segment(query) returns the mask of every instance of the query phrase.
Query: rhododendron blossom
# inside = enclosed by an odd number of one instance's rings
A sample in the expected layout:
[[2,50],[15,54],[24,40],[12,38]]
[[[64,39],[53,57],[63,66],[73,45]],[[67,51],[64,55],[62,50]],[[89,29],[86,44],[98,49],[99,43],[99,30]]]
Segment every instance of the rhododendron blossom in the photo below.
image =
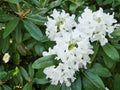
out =
[[61,83],[61,84],[65,83],[67,85],[65,86],[70,86],[72,81],[73,83],[76,78],[75,75],[76,71],[78,71],[82,68],[87,69],[87,64],[92,62],[89,55],[94,54],[93,47],[90,42],[99,41],[102,46],[106,44],[108,41],[106,37],[107,36],[111,37],[110,33],[111,34],[114,31],[117,26],[118,25],[114,23],[118,22],[114,19],[114,14],[110,15],[109,13],[107,14],[103,12],[102,8],[101,7],[98,11],[94,12],[88,8],[86,8],[82,14],[78,18],[78,22],[75,21],[75,15],[71,15],[67,13],[63,10],[60,12],[56,10],[54,10],[52,14],[48,17],[48,21],[45,24],[47,28],[46,29],[46,34],[50,40],[55,41],[56,43],[56,44],[53,48],[49,48],[48,52],[43,52],[43,56],[52,55],[52,54],[56,54],[55,60],[59,60],[60,62],[57,67],[54,65],[46,68],[44,69],[44,73],[45,73],[47,78],[51,79],[51,84],[57,85],[57,84]]

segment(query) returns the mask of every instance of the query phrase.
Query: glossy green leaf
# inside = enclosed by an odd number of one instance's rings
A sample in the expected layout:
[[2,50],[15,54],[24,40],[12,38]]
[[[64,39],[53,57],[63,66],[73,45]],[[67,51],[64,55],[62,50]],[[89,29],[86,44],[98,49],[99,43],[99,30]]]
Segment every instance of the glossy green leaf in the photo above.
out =
[[31,62],[28,66],[28,72],[31,78],[35,77],[34,76],[34,68],[33,70],[32,65]]
[[120,74],[116,74],[114,80],[114,90],[120,90]]
[[55,55],[50,55],[48,56],[42,57],[36,60],[35,61],[32,65],[33,68],[36,69],[44,68],[55,64],[54,63],[55,59],[54,61]]
[[26,83],[23,88],[23,90],[33,90],[32,87],[32,83]]
[[90,80],[85,77],[83,77],[82,80],[82,86],[83,90],[102,90],[104,89],[99,89],[93,85],[90,81]]
[[43,54],[41,53],[46,49],[44,47],[40,45],[36,45],[35,48],[36,53],[39,55]]
[[38,25],[44,25],[44,24],[47,20],[47,18],[42,16],[38,14],[32,15],[34,14],[30,15],[27,17],[26,18],[32,22]]
[[103,82],[99,76],[91,72],[87,71],[83,72],[84,75],[94,86],[95,87],[99,89],[103,89],[104,90],[105,86],[104,86]]
[[12,90],[9,86],[5,85],[2,86],[4,90]]
[[112,59],[116,61],[119,61],[119,55],[118,51],[110,44],[108,43],[102,47],[107,56],[108,56]]
[[34,80],[33,81],[37,84],[46,84],[51,82],[46,79],[42,79],[34,78]]
[[109,57],[103,52],[102,53],[103,58],[105,65],[109,68],[111,68],[115,66],[116,65],[116,61],[113,60]]
[[72,90],[82,90],[82,82],[80,77],[79,77],[73,82],[72,86]]
[[17,43],[20,44],[22,41],[22,35],[23,35],[21,30],[22,26],[19,22],[18,28],[17,26],[16,30],[15,37]]
[[20,71],[23,76],[25,79],[26,80],[28,81],[30,78],[26,70],[22,67],[20,67]]
[[110,71],[106,68],[102,66],[102,65],[98,63],[94,63],[91,69],[87,70],[90,71],[98,75],[98,76],[105,77],[110,77],[111,75]]
[[3,34],[3,38],[6,38],[9,34],[13,32],[18,24],[19,20],[19,18],[15,18],[15,19],[11,21],[7,24]]
[[41,79],[47,78],[46,77],[46,76],[43,71],[44,71],[44,68],[40,69],[39,69],[36,73],[35,77]]
[[30,21],[26,20],[22,21],[24,22],[24,25],[26,29],[30,34],[33,38],[39,41],[40,39],[43,35],[41,31],[35,24]]

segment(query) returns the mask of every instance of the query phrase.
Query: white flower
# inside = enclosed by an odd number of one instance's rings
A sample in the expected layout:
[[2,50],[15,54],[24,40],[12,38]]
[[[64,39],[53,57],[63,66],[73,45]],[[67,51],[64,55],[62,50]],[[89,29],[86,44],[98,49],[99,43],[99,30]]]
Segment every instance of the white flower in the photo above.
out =
[[103,12],[102,8],[95,12],[93,12],[89,9],[87,7],[78,19],[78,23],[75,22],[75,15],[71,15],[71,16],[63,10],[61,11],[63,12],[59,12],[56,10],[55,9],[49,18],[48,16],[48,20],[46,24],[45,24],[47,28],[46,29],[46,34],[50,40],[55,41],[56,43],[56,44],[53,48],[49,48],[48,52],[43,52],[43,56],[51,55],[52,54],[56,54],[55,60],[59,60],[61,62],[57,65],[59,66],[51,66],[44,69],[44,73],[46,74],[46,78],[48,78],[51,80],[51,84],[56,85],[60,83],[61,84],[65,83],[67,85],[65,86],[70,86],[72,81],[73,83],[76,78],[75,77],[75,72],[81,70],[79,69],[83,68],[87,69],[87,64],[90,63],[91,63],[89,55],[93,54],[92,46],[90,43],[90,42],[99,41],[102,46],[106,44],[108,41],[106,37],[107,34],[110,38],[111,37],[110,33],[111,34],[117,26],[115,23],[116,23],[116,20],[114,18],[114,14],[110,15]]
[[90,9],[86,8],[82,14],[81,17],[78,18],[79,23],[78,24],[77,29],[80,30],[81,34],[82,33],[81,35],[84,37],[89,37],[91,41],[91,42],[98,41],[99,41],[102,46],[106,44],[108,41],[106,37],[107,34],[110,38],[111,36],[110,34],[114,31],[117,26],[118,25],[114,23],[118,22],[114,19],[114,14],[110,15],[108,12],[108,14],[104,13],[102,8],[101,8],[97,11],[96,12],[92,12]]
[[55,38],[58,37],[62,37],[62,34],[66,32],[70,32],[74,29],[72,28],[76,26],[76,23],[74,19],[75,17],[75,15],[70,16],[67,12],[66,14],[64,10],[61,11],[63,12],[58,12],[55,8],[52,15],[51,13],[51,17],[48,17],[48,20],[46,24],[45,25],[47,26],[46,30],[46,34],[50,39],[51,40],[55,41]]
[[3,57],[3,60],[6,64],[10,59],[10,57],[9,53],[5,53]]

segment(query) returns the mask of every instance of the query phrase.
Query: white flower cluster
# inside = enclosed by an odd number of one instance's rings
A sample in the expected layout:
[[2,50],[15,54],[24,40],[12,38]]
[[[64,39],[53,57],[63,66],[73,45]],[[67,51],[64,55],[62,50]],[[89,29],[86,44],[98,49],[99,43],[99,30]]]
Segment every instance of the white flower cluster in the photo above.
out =
[[73,83],[76,78],[74,76],[76,71],[79,71],[80,68],[87,68],[87,63],[91,63],[89,55],[94,53],[92,49],[93,48],[90,42],[97,41],[99,41],[101,45],[105,45],[108,41],[106,37],[106,35],[110,36],[110,35],[114,30],[116,27],[116,20],[112,17],[114,17],[113,13],[112,15],[110,15],[102,12],[104,11],[100,8],[97,12],[93,12],[89,9],[87,7],[78,19],[78,24],[75,20],[75,15],[70,15],[63,10],[62,12],[58,12],[57,10],[54,10],[50,17],[48,17],[48,20],[46,24],[45,25],[47,26],[46,30],[46,34],[50,39],[51,40],[56,42],[56,44],[53,48],[49,48],[49,51],[47,52],[43,52],[43,56],[52,55],[50,54],[55,54],[57,55],[55,59],[60,61],[59,65],[57,66],[51,66],[44,69],[44,73],[46,74],[47,78],[50,78],[52,84],[56,85],[59,83],[64,83],[67,85],[65,86],[70,86],[72,81]]

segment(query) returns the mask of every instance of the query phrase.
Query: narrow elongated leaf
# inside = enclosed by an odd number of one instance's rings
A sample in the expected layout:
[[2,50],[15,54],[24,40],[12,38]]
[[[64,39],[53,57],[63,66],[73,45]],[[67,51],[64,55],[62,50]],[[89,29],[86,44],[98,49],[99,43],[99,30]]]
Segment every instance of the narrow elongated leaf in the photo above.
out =
[[12,90],[9,86],[5,85],[2,86],[4,90]]
[[43,68],[53,65],[55,60],[54,61],[55,55],[50,55],[48,56],[47,56],[37,59],[32,65],[33,68],[36,69]]
[[47,18],[39,15],[40,14],[36,14],[34,15],[30,15],[27,17],[26,18],[34,23],[38,25],[43,25],[47,20]]
[[32,64],[30,63],[28,67],[29,70],[28,71],[31,78],[35,77],[34,76],[34,69],[32,68]]
[[0,14],[0,22],[4,22],[9,21],[14,19],[16,17],[14,15],[4,14]]
[[116,74],[114,80],[114,90],[120,90],[120,74]]
[[9,49],[10,41],[9,43],[10,40],[9,36],[5,38],[2,44],[2,52],[4,53]]
[[99,76],[95,74],[88,71],[86,71],[82,73],[84,74],[84,75],[95,87],[99,89],[103,89],[104,90],[105,88],[105,87],[102,81]]
[[102,77],[107,77],[111,76],[111,74],[109,70],[101,65],[102,64],[96,63],[95,63],[91,69],[88,70]]
[[40,39],[43,35],[41,31],[35,24],[30,21],[26,20],[22,21],[24,22],[24,25],[26,29],[30,34],[33,38],[39,41]]
[[19,18],[15,18],[15,19],[11,21],[6,25],[6,29],[5,29],[3,34],[3,38],[5,38],[11,33],[14,31],[19,21]]
[[15,38],[17,43],[20,44],[22,41],[22,34],[21,27],[22,27],[20,23],[19,23],[18,27],[16,29]]
[[21,74],[22,74],[26,81],[27,79],[27,82],[30,78],[26,70],[22,67],[20,67]]
[[112,59],[116,61],[119,61],[119,54],[117,50],[110,44],[109,43],[103,46],[103,49],[107,56],[108,56]]
[[46,84],[50,82],[51,81],[49,81],[46,79],[42,79],[34,78],[34,82],[37,84]]

